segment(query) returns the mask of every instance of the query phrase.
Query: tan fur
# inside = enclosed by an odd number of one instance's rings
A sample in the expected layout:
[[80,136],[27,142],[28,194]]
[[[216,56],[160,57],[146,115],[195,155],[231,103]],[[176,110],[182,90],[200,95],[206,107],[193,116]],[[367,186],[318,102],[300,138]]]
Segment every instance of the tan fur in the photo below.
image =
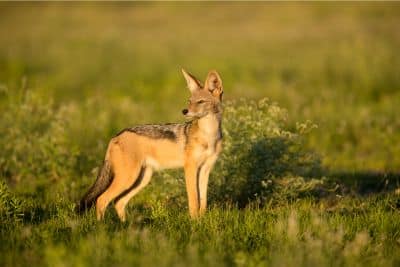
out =
[[188,86],[191,92],[188,109],[183,111],[191,121],[185,124],[142,126],[138,128],[132,128],[119,134],[110,141],[106,154],[105,160],[110,163],[113,175],[113,180],[106,190],[97,198],[96,205],[97,219],[102,219],[109,203],[116,198],[115,205],[118,216],[123,222],[126,218],[125,207],[130,199],[150,182],[153,171],[172,168],[184,168],[186,186],[190,216],[195,219],[206,211],[207,203],[207,187],[209,174],[221,150],[221,121],[222,109],[221,105],[222,97],[222,81],[216,71],[211,71],[207,77],[204,88],[194,76],[182,70]]

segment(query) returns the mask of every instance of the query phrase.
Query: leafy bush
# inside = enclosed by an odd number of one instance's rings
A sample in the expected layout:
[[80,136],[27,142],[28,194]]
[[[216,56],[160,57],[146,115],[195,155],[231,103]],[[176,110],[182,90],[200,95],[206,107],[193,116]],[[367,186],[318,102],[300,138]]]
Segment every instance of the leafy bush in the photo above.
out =
[[[268,99],[263,99],[257,102],[242,100],[238,102],[229,102],[224,109],[223,134],[224,135],[223,150],[211,180],[217,188],[214,192],[214,198],[228,200],[241,204],[245,204],[250,200],[260,197],[264,198],[269,196],[274,190],[282,191],[284,187],[276,180],[286,176],[310,176],[319,174],[320,168],[320,160],[316,154],[304,148],[303,143],[303,136],[316,126],[310,122],[298,123],[294,131],[290,131],[287,126],[287,112],[275,103],[271,103]],[[314,189],[316,185],[321,183],[314,180],[307,184],[304,178],[294,178],[303,188]],[[300,187],[292,187],[293,191]]]
[[38,178],[43,177],[49,180],[53,180],[68,174],[75,164],[77,152],[77,147],[72,146],[72,142],[65,133],[65,129],[70,121],[67,113],[65,109],[55,109],[51,101],[44,100],[37,94],[33,91],[25,91],[21,97],[16,97],[17,94],[9,94],[5,104],[5,111],[0,122],[0,132],[2,137],[0,141],[0,145],[2,149],[0,153],[0,170],[3,176],[14,182],[19,182],[22,177]]

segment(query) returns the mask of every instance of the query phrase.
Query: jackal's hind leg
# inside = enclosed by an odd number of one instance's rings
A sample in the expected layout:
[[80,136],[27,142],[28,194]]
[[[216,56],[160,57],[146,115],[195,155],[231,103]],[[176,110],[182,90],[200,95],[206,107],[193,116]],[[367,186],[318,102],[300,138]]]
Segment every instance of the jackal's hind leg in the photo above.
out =
[[103,219],[106,209],[109,203],[118,196],[121,195],[124,191],[129,189],[131,185],[135,182],[138,177],[141,167],[141,163],[140,165],[138,161],[134,163],[129,165],[123,165],[121,164],[115,168],[114,173],[115,171],[114,178],[111,184],[104,193],[99,196],[96,203],[96,209],[97,219],[99,220]]
[[142,189],[149,184],[153,171],[150,167],[144,167],[140,173],[138,178],[127,192],[123,192],[120,196],[118,196],[115,204],[115,208],[118,215],[121,221],[125,221],[126,217],[126,215],[125,208],[131,198],[137,194]]

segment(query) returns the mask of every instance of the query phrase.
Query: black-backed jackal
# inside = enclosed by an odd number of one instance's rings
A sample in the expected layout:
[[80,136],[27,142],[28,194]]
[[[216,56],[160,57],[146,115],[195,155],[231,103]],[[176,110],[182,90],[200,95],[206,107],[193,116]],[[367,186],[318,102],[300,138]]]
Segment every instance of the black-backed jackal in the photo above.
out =
[[210,172],[221,150],[222,135],[221,130],[223,88],[221,79],[217,71],[210,71],[204,85],[192,75],[182,70],[191,94],[188,105],[182,112],[191,121],[181,124],[143,125],[125,129],[110,140],[106,153],[104,163],[95,182],[76,207],[81,213],[96,203],[97,220],[101,220],[109,203],[115,199],[115,208],[120,219],[124,221],[126,217],[125,212],[125,207],[130,199],[146,186],[150,181],[153,171],[170,168],[184,168],[190,217],[195,218],[204,213],[207,205],[207,185]]

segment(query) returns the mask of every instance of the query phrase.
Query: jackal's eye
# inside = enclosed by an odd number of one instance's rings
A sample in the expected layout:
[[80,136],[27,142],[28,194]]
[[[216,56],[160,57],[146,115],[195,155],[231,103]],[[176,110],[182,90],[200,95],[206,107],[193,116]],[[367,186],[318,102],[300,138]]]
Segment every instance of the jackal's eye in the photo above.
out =
[[204,100],[201,100],[197,101],[197,104],[201,104],[205,102]]

